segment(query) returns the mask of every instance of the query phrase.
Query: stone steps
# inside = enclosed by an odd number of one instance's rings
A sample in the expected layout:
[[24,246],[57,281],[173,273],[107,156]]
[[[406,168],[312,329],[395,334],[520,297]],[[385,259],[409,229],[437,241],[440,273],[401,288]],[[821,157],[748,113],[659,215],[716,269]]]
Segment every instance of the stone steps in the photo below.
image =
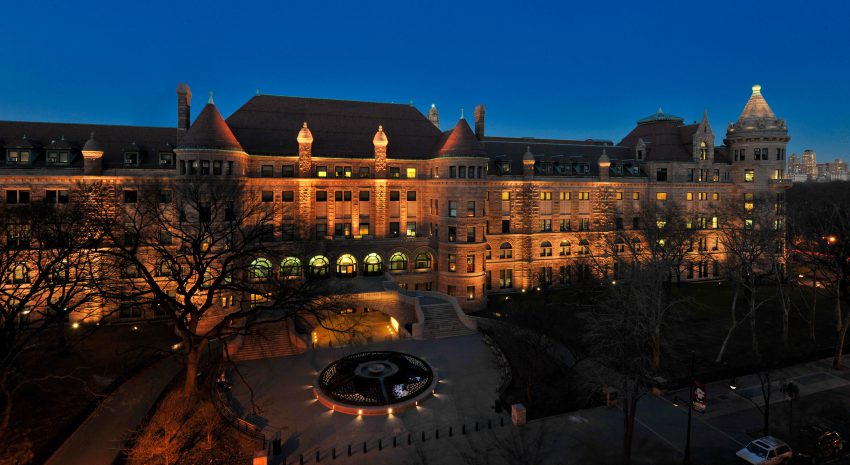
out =
[[468,329],[459,319],[453,306],[448,303],[442,303],[421,306],[425,317],[423,333],[424,339],[432,339],[465,335],[474,334],[475,331]]
[[293,343],[291,338],[289,325],[285,322],[276,322],[259,326],[250,334],[245,336],[242,344],[235,354],[231,354],[231,359],[241,361],[296,355],[304,351]]

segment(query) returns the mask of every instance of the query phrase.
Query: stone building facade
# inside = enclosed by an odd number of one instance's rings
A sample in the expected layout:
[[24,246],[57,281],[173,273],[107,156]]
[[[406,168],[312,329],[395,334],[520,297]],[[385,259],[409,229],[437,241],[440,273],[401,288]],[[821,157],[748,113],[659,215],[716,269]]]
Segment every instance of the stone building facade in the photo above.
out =
[[[634,219],[646,202],[680,202],[705,220],[706,235],[711,236],[711,216],[725,198],[767,193],[780,200],[785,186],[785,148],[789,138],[785,121],[774,116],[757,85],[738,120],[730,124],[720,145],[706,114],[694,125],[661,111],[642,119],[619,143],[596,140],[563,140],[485,136],[485,107],[475,108],[474,131],[463,117],[447,132],[440,129],[439,113],[433,105],[427,116],[408,105],[257,95],[224,120],[211,99],[191,122],[191,90],[183,83],[177,89],[177,128],[17,122],[0,122],[0,143],[4,148],[0,172],[6,202],[30,201],[73,202],[76,182],[95,179],[106,180],[115,186],[115,202],[120,202],[123,188],[144,179],[168,179],[175,182],[192,177],[242,177],[277,211],[275,241],[299,241],[307,251],[299,259],[304,275],[333,278],[380,275],[396,281],[402,289],[440,292],[454,296],[466,312],[482,309],[491,294],[531,289],[540,283],[567,284],[593,273],[581,260],[589,255],[604,256],[600,240],[610,228],[641,228]],[[704,263],[693,263],[684,279],[711,279],[714,275]]]

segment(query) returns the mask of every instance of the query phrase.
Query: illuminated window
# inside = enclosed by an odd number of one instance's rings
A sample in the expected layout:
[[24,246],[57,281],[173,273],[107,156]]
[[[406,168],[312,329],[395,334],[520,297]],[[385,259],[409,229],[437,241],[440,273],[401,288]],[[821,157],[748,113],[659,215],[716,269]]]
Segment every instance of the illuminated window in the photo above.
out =
[[281,276],[286,277],[300,277],[302,272],[301,267],[301,261],[296,257],[286,257],[281,263]]
[[708,156],[708,152],[706,144],[703,140],[700,144],[700,160],[707,160]]
[[[509,201],[510,199],[510,191],[502,191],[501,194],[501,199],[504,201]],[[567,194],[569,194],[568,192]]]
[[691,192],[687,192],[686,195],[686,200],[688,201],[692,201],[693,199],[693,193]]
[[308,270],[309,276],[315,278],[319,278],[328,276],[329,267],[329,263],[328,259],[324,256],[319,255],[311,258],[308,263]]
[[589,192],[580,192],[578,193],[579,197],[579,201],[580,200],[584,201],[589,200],[590,197]]
[[414,267],[418,270],[423,269],[430,269],[431,267],[432,259],[431,255],[427,252],[421,252],[416,255]]
[[22,263],[14,267],[12,275],[12,284],[21,284],[29,282],[29,270],[26,264]]
[[407,257],[404,253],[400,252],[395,252],[390,258],[389,265],[390,271],[407,271]]
[[328,173],[327,170],[327,166],[317,166],[316,169],[316,176],[320,178],[326,178]]
[[540,194],[540,200],[542,200],[546,201],[551,200],[552,195],[551,191],[541,191]]
[[457,270],[457,255],[455,254],[448,254],[448,271],[451,272],[456,272]]
[[338,259],[336,263],[336,272],[337,276],[344,277],[351,277],[356,275],[357,261],[352,255],[348,254],[342,254]]
[[754,169],[745,169],[744,172],[744,182],[753,182],[754,180]]
[[369,276],[376,276],[382,274],[383,270],[383,262],[381,257],[376,253],[369,253],[364,259],[364,275]]
[[623,200],[623,192],[621,191],[617,191],[619,192],[615,192],[615,200]]
[[714,193],[712,193],[712,200],[714,201],[718,201],[720,198],[720,194],[716,192]]
[[699,192],[698,195],[698,200],[703,201],[707,200],[707,193],[705,192]]
[[571,192],[567,191],[561,191],[559,195],[559,199],[563,201],[567,201],[571,199]]
[[657,192],[656,195],[656,200],[661,201],[666,201],[667,199],[667,193],[665,192]]
[[251,278],[258,280],[262,280],[270,278],[272,275],[272,263],[268,259],[264,258],[259,258],[254,260],[251,264],[250,270]]
[[570,256],[571,254],[571,244],[569,241],[563,240],[565,241],[561,241],[559,255],[562,256]]
[[406,171],[406,177],[409,179],[415,179],[416,177],[416,168],[407,168]]
[[639,192],[633,192],[632,195],[632,199],[636,201],[640,199],[640,197]]
[[416,222],[408,221],[407,223],[407,227],[406,236],[409,237],[416,237]]
[[543,257],[547,257],[552,256],[552,246],[550,242],[549,241],[545,241],[540,244],[540,256]]

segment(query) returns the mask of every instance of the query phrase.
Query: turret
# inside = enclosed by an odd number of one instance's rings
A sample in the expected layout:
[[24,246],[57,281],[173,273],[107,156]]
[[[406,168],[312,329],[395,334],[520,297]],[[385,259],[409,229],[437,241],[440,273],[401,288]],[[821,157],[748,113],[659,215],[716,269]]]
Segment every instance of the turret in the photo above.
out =
[[522,161],[523,165],[523,179],[533,179],[534,175],[534,171],[535,159],[530,149],[530,146],[527,146],[526,152],[524,153]]
[[439,121],[439,112],[436,107],[435,104],[432,104],[430,109],[428,113],[428,118],[429,120],[433,125],[439,129],[440,126]]
[[100,144],[96,141],[94,132],[92,132],[89,138],[85,143],[81,151],[84,158],[84,168],[83,170],[85,175],[98,176],[102,174],[102,160],[104,152]]
[[375,157],[374,168],[376,178],[385,178],[387,174],[387,152],[388,140],[387,136],[384,132],[382,126],[379,126],[377,131],[373,139],[374,153]]
[[609,171],[611,163],[604,148],[598,160],[599,178],[600,181],[608,181],[610,176],[610,172]]
[[308,126],[307,122],[304,122],[302,127],[297,136],[298,148],[299,146],[298,153],[299,157],[298,162],[298,167],[299,177],[305,178],[311,176],[312,168],[312,150],[313,136]]

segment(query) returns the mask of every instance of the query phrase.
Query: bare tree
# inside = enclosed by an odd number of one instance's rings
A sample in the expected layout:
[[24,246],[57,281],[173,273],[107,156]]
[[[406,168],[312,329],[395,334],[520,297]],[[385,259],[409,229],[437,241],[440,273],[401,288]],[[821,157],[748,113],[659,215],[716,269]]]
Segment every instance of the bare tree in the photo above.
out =
[[100,229],[110,245],[101,249],[103,256],[124,274],[126,286],[121,293],[106,295],[110,300],[123,300],[127,304],[153,305],[168,316],[181,336],[186,364],[184,391],[188,396],[197,389],[197,377],[201,356],[211,341],[223,341],[246,332],[254,325],[300,317],[310,317],[321,322],[333,300],[322,296],[314,281],[302,279],[305,266],[298,260],[279,266],[288,255],[299,256],[293,242],[279,242],[275,232],[275,203],[262,201],[261,193],[248,188],[241,180],[190,178],[168,184],[154,183],[129,186],[119,195],[103,185],[92,185],[91,190],[106,198],[98,215]]
[[8,435],[16,395],[27,386],[60,380],[73,380],[85,388],[85,381],[71,373],[55,373],[48,375],[31,376],[29,368],[52,350],[65,350],[67,346],[65,336],[66,322],[72,314],[84,321],[90,317],[99,317],[101,310],[97,304],[100,282],[108,279],[109,269],[99,267],[94,259],[92,222],[88,205],[80,201],[63,205],[37,203],[8,206],[0,212],[0,410],[0,439]]
[[[772,199],[766,195],[758,197],[746,193],[744,198],[727,199],[721,212],[719,234],[726,256],[725,265],[726,275],[733,287],[733,300],[731,310],[731,323],[716,360],[721,360],[732,334],[742,322],[749,321],[751,332],[751,347],[757,358],[761,356],[758,339],[757,310],[776,296],[771,295],[763,297],[758,294],[758,284],[775,276],[777,270],[773,268],[782,262],[779,256],[783,253],[784,237],[784,227],[777,217]],[[737,303],[739,292],[742,296],[745,304],[745,312],[743,316],[738,316]]]

